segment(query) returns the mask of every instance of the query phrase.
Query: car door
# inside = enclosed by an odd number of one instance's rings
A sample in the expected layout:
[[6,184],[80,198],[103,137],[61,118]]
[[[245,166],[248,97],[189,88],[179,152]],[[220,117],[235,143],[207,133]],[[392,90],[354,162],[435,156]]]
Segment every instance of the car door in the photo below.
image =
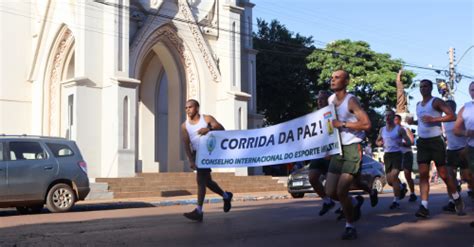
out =
[[58,165],[53,155],[49,154],[43,144],[38,141],[31,141],[22,140],[18,141],[10,141],[8,144],[9,155],[8,168],[8,180],[9,196],[12,201],[22,200],[42,200],[50,183],[54,178],[58,170]]
[[6,199],[7,195],[8,188],[7,187],[7,164],[6,157],[5,146],[4,142],[0,142],[0,201]]

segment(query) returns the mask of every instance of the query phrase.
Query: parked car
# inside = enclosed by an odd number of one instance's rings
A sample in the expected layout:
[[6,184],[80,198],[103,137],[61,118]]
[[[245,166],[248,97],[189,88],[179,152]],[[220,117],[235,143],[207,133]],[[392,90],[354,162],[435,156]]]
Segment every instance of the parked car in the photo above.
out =
[[[366,155],[363,155],[360,182],[370,188],[376,189],[379,193],[383,193],[383,188],[387,183],[383,164],[373,159]],[[314,193],[314,189],[312,187],[309,181],[308,175],[309,171],[309,165],[306,166],[296,171],[289,176],[287,185],[288,191],[293,198],[303,198],[305,193]],[[350,190],[361,190],[362,188],[354,183],[353,183]],[[325,176],[321,176],[320,180],[324,185],[325,181]]]
[[84,200],[90,191],[87,173],[87,166],[75,142],[62,138],[35,136],[22,136],[0,135],[0,207],[15,207],[21,214],[32,213],[40,213],[45,205],[52,212],[65,212],[70,210],[78,200]]

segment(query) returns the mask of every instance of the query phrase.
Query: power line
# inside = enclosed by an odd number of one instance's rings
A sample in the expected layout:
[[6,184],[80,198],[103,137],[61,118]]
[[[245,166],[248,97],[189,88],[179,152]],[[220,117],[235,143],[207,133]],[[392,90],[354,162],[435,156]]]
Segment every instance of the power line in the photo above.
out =
[[[205,27],[217,29],[217,28],[209,25],[197,23],[193,20],[194,21],[189,21],[184,19],[158,13],[154,13],[147,11],[147,14],[153,16],[153,20],[157,17],[161,17],[173,21],[181,22],[200,26]],[[264,49],[259,49],[262,51],[285,55],[295,57],[307,57],[307,53],[296,53],[293,51],[291,52],[279,51]],[[329,51],[325,49],[315,47],[314,50],[315,50],[347,57],[354,57],[361,58],[365,60],[364,55],[372,55],[363,53],[358,56],[351,55],[338,52]],[[439,69],[426,67],[402,62],[403,66],[426,70],[429,70],[439,72],[448,71],[444,69]],[[115,37],[120,37],[114,32],[109,33],[101,31],[98,29],[95,30],[84,26],[76,25],[77,28],[89,31],[95,32],[106,35],[111,35]],[[108,6],[117,7],[127,9],[132,9],[137,7],[131,7],[117,4],[113,3],[109,3],[102,1],[96,1],[97,3],[102,4]],[[220,27],[217,30],[227,32],[233,32],[241,36],[249,38],[251,34],[239,32],[235,32],[232,30]],[[305,46],[299,46],[299,45],[281,41],[271,41],[280,45],[289,46],[295,48],[302,48]],[[33,19],[34,17],[18,13],[6,11],[0,9],[0,12],[10,13],[11,14],[20,15],[28,18]],[[97,9],[97,11],[106,11],[113,15],[117,14],[114,12],[109,12],[103,9]],[[325,42],[317,40],[312,40],[313,42],[317,42],[321,44],[326,44]],[[472,76],[462,75],[463,77],[468,78],[474,79]],[[52,23],[60,24],[62,23],[55,22],[50,19],[47,20]],[[90,16],[86,15],[86,16],[98,19],[100,19],[94,16]],[[91,6],[97,8],[93,5],[82,5],[85,6]],[[140,41],[139,36],[134,38]],[[242,21],[246,24],[246,19]],[[255,27],[255,24],[251,25]]]

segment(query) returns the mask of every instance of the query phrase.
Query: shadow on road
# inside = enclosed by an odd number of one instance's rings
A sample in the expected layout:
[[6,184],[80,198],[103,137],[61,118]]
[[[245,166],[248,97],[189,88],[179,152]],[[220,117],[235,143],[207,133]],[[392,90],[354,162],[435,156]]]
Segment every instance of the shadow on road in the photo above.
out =
[[[113,210],[122,209],[135,208],[139,208],[156,207],[152,204],[143,202],[112,202],[110,203],[85,204],[80,204],[76,205],[72,208],[70,212],[79,212],[94,211]],[[4,209],[0,209],[0,217],[12,216],[16,215],[20,215],[15,208],[6,208]],[[46,214],[50,213],[46,208],[42,210],[41,214]]]

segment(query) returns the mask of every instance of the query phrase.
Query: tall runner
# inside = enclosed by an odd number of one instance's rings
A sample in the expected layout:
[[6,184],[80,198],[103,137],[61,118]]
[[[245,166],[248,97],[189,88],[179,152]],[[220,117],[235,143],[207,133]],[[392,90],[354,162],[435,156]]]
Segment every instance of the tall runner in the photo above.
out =
[[453,198],[456,206],[456,211],[459,215],[463,214],[464,204],[462,199],[456,189],[457,185],[454,177],[449,176],[446,164],[446,152],[445,143],[442,134],[441,123],[446,122],[453,121],[455,117],[451,109],[442,99],[432,96],[433,83],[429,80],[425,79],[420,82],[420,92],[423,98],[420,102],[417,103],[416,110],[418,121],[414,121],[410,118],[407,122],[410,124],[414,123],[418,125],[418,131],[419,137],[417,143],[417,161],[419,165],[420,179],[420,184],[421,204],[414,216],[426,219],[430,215],[428,207],[429,187],[429,180],[430,162],[434,161],[440,176],[446,184],[449,196]]
[[365,136],[364,132],[370,129],[371,123],[367,114],[362,108],[356,97],[347,92],[347,87],[350,81],[349,74],[343,70],[338,70],[332,73],[331,84],[331,90],[335,93],[329,97],[329,103],[335,105],[338,119],[333,121],[333,126],[339,129],[342,141],[342,149],[343,155],[335,155],[331,157],[330,165],[326,185],[326,193],[332,198],[341,202],[346,221],[345,230],[342,236],[343,240],[357,239],[357,232],[354,224],[360,217],[360,209],[364,200],[362,196],[354,198],[348,194],[351,184],[354,180],[354,177],[359,173],[362,156],[362,150],[361,143]]

